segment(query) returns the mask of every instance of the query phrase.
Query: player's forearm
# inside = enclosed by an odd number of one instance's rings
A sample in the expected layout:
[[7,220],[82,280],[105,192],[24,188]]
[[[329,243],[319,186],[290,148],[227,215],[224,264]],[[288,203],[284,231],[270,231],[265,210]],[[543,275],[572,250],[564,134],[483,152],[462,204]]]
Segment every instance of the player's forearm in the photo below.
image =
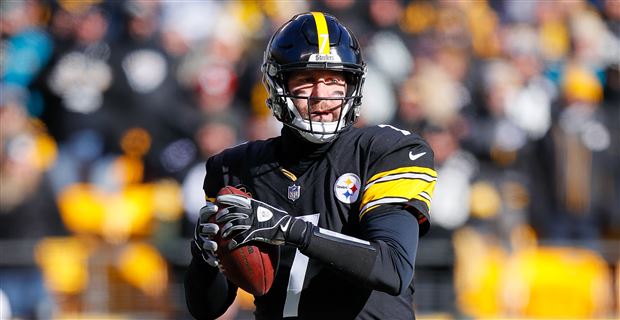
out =
[[[300,241],[292,240],[292,244],[298,246],[300,251],[311,258],[316,259],[325,263],[351,277],[357,282],[365,282],[375,263],[377,254],[376,248],[366,241],[349,237],[314,226],[308,222],[303,222],[305,229],[303,233],[303,237]],[[299,221],[293,226],[299,228]]]
[[233,302],[236,295],[237,288],[230,283],[217,268],[210,267],[205,263],[198,261],[194,258],[190,264],[184,281],[186,301],[187,306],[191,314],[197,319],[214,319],[223,314]]
[[[292,225],[290,241],[298,246],[301,252],[314,259],[321,261],[342,272],[354,281],[361,283],[372,289],[382,291],[394,295],[398,295],[408,287],[413,277],[413,262],[415,258],[415,249],[411,257],[411,250],[403,250],[399,248],[398,239],[391,238],[391,236],[399,236],[399,232],[384,238],[385,232],[371,232],[371,242],[351,237],[313,226],[309,223],[300,224],[296,223]],[[391,216],[389,223],[398,223],[404,220],[410,224],[409,213]],[[413,218],[415,232],[407,230],[412,236],[407,236],[407,240],[416,239],[412,245],[417,246],[417,223]],[[299,235],[301,226],[305,227],[302,238]]]

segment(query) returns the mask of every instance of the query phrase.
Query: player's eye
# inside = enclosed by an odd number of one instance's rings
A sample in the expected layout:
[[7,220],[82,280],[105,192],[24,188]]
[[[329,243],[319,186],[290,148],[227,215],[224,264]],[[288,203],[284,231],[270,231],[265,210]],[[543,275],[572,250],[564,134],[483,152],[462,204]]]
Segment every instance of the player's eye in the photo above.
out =
[[327,80],[326,78],[326,83],[332,85],[339,85],[344,84],[344,81],[336,78],[328,78]]
[[314,79],[309,77],[305,77],[297,79],[297,83],[300,85],[305,85],[312,84],[314,83]]

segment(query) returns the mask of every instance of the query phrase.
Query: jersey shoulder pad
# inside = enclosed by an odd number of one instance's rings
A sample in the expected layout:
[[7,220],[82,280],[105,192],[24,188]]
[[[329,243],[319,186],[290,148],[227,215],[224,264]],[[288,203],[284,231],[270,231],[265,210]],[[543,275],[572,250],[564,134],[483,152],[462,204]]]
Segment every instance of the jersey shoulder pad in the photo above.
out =
[[213,196],[223,187],[227,185],[235,186],[248,180],[254,170],[262,164],[273,162],[275,152],[273,151],[274,145],[273,139],[265,140],[246,142],[227,149],[211,157],[207,160],[206,167],[207,172],[203,187],[208,198]]
[[273,139],[268,140],[248,141],[224,150],[220,153],[210,158],[213,159],[213,164],[217,166],[225,166],[229,168],[248,168],[267,161],[273,161],[274,155],[273,149],[274,147]]
[[[429,146],[418,134],[405,130],[400,129],[391,125],[378,125],[376,126],[368,127],[361,130],[360,139],[360,143],[368,146],[368,152],[372,160],[377,160],[395,152],[403,152],[406,156],[410,150],[414,152],[413,156],[426,151],[432,160],[432,151]],[[401,164],[407,166],[407,162]],[[404,160],[407,160],[405,156]]]

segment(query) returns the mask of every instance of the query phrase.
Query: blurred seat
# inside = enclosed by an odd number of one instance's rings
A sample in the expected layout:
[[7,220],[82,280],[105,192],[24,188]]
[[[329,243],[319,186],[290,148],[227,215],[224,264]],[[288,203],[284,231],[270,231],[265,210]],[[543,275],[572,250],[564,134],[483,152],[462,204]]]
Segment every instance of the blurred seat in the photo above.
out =
[[607,317],[611,314],[612,280],[609,267],[605,260],[596,252],[586,249],[574,247],[531,247],[515,252],[507,262],[503,288],[503,300],[506,314],[516,317],[589,319]]
[[43,272],[47,287],[55,293],[64,294],[78,294],[84,291],[88,284],[89,278],[87,269],[88,257],[92,248],[82,239],[75,237],[46,237],[37,244],[35,251],[35,257]]
[[455,249],[455,288],[457,299],[457,305],[461,312],[468,316],[476,318],[483,318],[496,317],[502,313],[501,301],[499,297],[503,272],[508,255],[500,245],[498,240],[490,234],[484,234],[471,227],[465,227],[455,232],[453,240]]
[[612,274],[610,266],[597,252],[583,248],[537,245],[533,235],[525,228],[514,230],[511,242],[512,253],[506,252],[500,241],[491,234],[468,226],[455,233],[454,242],[456,255],[455,280],[458,307],[464,315],[475,318],[528,318],[585,319],[604,318],[613,315]]

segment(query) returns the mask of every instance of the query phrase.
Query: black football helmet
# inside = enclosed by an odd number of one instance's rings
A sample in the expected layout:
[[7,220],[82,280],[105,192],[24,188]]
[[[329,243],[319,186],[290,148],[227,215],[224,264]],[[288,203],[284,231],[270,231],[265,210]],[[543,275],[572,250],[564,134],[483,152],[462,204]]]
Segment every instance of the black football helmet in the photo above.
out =
[[[261,69],[263,73],[263,82],[269,93],[267,104],[276,118],[284,124],[297,130],[303,138],[314,143],[324,143],[333,140],[341,131],[355,123],[360,113],[361,98],[366,69],[358,41],[352,33],[333,16],[317,12],[297,14],[276,32],[269,42],[264,54],[264,59]],[[344,73],[347,81],[347,92],[345,97],[338,98],[316,97],[301,97],[295,96],[287,89],[287,77],[291,72],[312,69],[339,71]],[[302,118],[293,103],[292,98],[299,99],[308,99],[308,106],[311,100],[342,100],[340,116],[338,121],[328,122],[318,122]]]

